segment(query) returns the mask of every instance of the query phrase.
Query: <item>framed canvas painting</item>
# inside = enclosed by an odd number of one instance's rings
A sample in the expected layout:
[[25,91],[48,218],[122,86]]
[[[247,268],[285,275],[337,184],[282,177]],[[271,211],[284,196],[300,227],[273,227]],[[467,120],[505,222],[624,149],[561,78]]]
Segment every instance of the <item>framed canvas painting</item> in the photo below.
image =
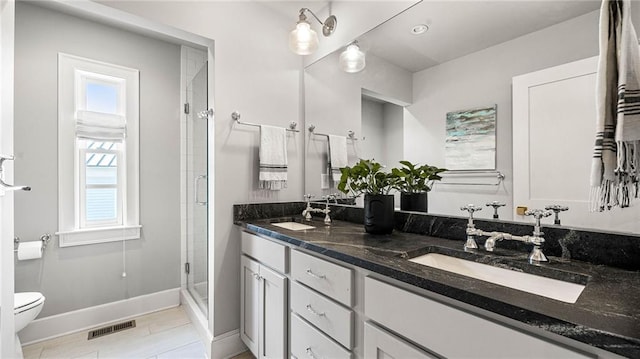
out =
[[497,105],[493,106],[459,111],[450,112],[446,114],[445,166],[449,171],[464,170],[496,170],[496,115]]

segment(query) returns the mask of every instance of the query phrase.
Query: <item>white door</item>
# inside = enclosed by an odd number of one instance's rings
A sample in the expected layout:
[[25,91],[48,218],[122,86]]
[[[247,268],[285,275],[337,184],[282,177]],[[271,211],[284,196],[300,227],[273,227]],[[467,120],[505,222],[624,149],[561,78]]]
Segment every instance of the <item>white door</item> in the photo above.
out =
[[[610,211],[594,213],[589,211],[590,176],[593,147],[595,140],[595,88],[597,64],[597,57],[594,57],[519,76],[513,78],[513,159],[514,209],[518,206],[541,209],[548,205],[557,204],[569,207],[568,211],[560,213],[562,225],[640,233],[640,200],[632,201],[632,207],[623,209],[617,208]],[[515,220],[527,220],[524,216],[514,215]],[[547,218],[544,223],[553,223],[553,218]]]
[[[13,308],[14,300],[14,274],[13,241],[14,232],[13,223],[13,192],[3,192],[0,188],[0,338],[0,358],[15,358],[15,332]],[[14,0],[0,0],[0,42],[1,46],[0,53],[0,155],[13,155],[13,73],[15,4]],[[13,183],[13,163],[6,161],[4,167],[3,179],[9,183]]]
[[284,276],[262,265],[260,266],[261,304],[261,316],[262,322],[260,326],[259,354],[258,358],[285,358],[287,355],[287,347],[286,343],[287,333],[287,278]]
[[252,353],[257,357],[260,333],[260,278],[259,280],[260,265],[256,262],[243,255],[241,257],[241,313],[240,334],[242,340]]

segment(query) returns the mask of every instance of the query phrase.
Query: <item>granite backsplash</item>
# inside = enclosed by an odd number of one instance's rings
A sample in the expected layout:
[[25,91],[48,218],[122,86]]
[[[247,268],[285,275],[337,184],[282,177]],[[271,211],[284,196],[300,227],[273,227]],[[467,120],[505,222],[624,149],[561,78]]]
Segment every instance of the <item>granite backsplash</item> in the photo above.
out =
[[[545,255],[571,259],[630,270],[640,270],[640,235],[599,232],[554,225],[542,225],[545,241],[543,248]],[[395,216],[395,229],[405,232],[462,241],[466,239],[466,232],[467,219],[463,217],[448,216],[396,211]],[[306,206],[306,202],[282,202],[278,203],[234,204],[234,223],[251,219],[262,219],[282,217],[293,217],[299,219]],[[497,220],[475,219],[476,227],[485,231],[497,231],[520,235],[532,234],[534,225]],[[331,218],[354,223],[363,223],[363,208],[343,205],[331,205]],[[529,251],[531,246],[519,242],[503,241],[496,245],[501,248]],[[485,238],[477,238],[478,245],[483,245]]]

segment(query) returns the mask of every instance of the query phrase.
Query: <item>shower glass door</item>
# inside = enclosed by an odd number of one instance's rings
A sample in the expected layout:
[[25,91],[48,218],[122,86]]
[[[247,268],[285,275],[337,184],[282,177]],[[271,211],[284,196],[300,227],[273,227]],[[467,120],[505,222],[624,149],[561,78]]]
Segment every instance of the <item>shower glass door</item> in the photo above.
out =
[[186,129],[186,162],[187,204],[186,215],[187,241],[187,263],[186,267],[187,277],[187,289],[205,315],[208,315],[208,210],[208,159],[207,150],[208,146],[207,85],[207,65],[206,61],[191,81],[187,84]]

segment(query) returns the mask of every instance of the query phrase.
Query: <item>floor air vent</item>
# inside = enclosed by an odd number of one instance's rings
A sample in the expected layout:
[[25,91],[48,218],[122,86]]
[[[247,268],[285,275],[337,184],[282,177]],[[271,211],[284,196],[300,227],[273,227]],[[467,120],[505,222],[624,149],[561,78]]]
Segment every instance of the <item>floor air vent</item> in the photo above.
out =
[[137,327],[135,320],[128,321],[112,325],[94,330],[90,331],[88,334],[88,340],[94,339],[99,337],[118,332],[124,330]]

